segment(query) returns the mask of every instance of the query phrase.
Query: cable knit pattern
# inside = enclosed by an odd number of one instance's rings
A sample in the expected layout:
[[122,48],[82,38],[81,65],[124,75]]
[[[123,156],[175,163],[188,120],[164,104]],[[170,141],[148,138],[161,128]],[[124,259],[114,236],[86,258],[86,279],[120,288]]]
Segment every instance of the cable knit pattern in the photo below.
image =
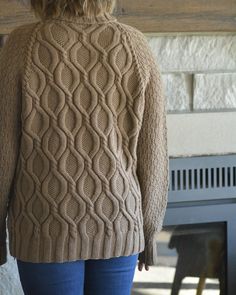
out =
[[6,217],[9,234],[9,249],[11,255],[24,261],[35,262],[56,262],[73,261],[79,259],[103,259],[140,253],[138,259],[150,265],[155,264],[157,258],[155,236],[161,230],[167,203],[168,175],[167,133],[165,103],[160,71],[144,35],[135,28],[121,23],[112,15],[106,13],[96,17],[84,17],[62,16],[19,27],[11,33],[0,54],[0,165],[1,169],[0,210],[0,264],[6,263]]

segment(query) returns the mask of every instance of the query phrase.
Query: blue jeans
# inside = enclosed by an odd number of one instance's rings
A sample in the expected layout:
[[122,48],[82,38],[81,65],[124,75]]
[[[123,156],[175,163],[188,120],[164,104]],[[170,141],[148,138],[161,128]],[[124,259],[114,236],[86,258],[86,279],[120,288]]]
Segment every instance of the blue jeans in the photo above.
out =
[[113,257],[108,259],[98,259],[78,260],[69,262],[57,263],[37,263],[27,262],[16,259],[20,280],[25,295],[112,295],[130,295],[132,287],[134,275],[138,257],[138,253],[134,255],[128,256]]

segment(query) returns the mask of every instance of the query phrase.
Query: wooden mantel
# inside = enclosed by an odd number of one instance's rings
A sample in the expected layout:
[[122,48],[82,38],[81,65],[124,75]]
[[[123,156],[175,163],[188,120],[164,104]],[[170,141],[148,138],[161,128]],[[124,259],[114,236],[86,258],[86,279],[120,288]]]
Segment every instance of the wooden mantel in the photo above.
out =
[[[236,32],[236,0],[164,0],[166,1],[160,0],[117,0],[117,5],[114,14],[118,19],[120,21],[133,26],[146,33],[159,32],[163,33],[168,32]],[[31,13],[27,7],[20,4],[20,0],[0,0],[0,34],[7,34],[14,28],[19,25],[34,21],[36,20],[32,12]]]

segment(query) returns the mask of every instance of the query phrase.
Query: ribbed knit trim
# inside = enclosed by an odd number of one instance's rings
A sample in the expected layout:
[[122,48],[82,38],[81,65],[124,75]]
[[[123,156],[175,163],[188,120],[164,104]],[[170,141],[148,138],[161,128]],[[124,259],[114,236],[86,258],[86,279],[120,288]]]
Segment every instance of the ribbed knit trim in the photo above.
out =
[[9,251],[10,255],[24,261],[39,263],[60,262],[93,259],[108,259],[114,257],[134,255],[143,251],[145,246],[144,234],[142,226],[135,229],[131,229],[125,232],[102,233],[90,238],[76,233],[67,235],[66,234],[62,235],[53,241],[50,237],[38,232],[34,231],[34,234],[26,238],[22,235],[19,235],[16,228],[9,228]]
[[87,15],[78,16],[66,14],[56,17],[47,17],[46,20],[52,20],[50,19],[57,20],[61,20],[73,22],[78,23],[104,23],[113,21],[117,21],[117,18],[107,12],[103,13],[104,14],[93,16],[85,16]]

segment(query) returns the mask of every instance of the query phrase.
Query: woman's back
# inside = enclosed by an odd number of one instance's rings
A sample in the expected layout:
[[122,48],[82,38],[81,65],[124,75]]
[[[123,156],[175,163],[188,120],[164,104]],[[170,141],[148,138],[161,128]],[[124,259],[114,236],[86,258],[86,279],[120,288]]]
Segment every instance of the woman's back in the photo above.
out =
[[[16,85],[8,85],[13,93],[11,107],[15,112],[8,113],[8,121],[14,116],[17,120],[15,131],[20,141],[15,140],[11,152],[19,154],[4,165],[12,164],[11,176],[16,167],[10,200],[8,221],[10,254],[20,259],[33,262],[60,262],[81,259],[93,259],[126,256],[146,250],[145,261],[153,265],[153,236],[161,230],[167,198],[168,176],[168,165],[165,105],[159,71],[144,36],[136,29],[121,23],[112,15],[106,13],[96,17],[81,17],[67,16],[52,18],[17,28],[10,36],[2,56],[12,53],[6,51],[12,48],[14,36],[18,38],[19,51],[11,49],[21,59],[13,62],[8,62],[9,72],[15,71]],[[14,93],[21,93],[20,102],[18,97],[14,98]],[[21,113],[19,108],[21,102]]]

